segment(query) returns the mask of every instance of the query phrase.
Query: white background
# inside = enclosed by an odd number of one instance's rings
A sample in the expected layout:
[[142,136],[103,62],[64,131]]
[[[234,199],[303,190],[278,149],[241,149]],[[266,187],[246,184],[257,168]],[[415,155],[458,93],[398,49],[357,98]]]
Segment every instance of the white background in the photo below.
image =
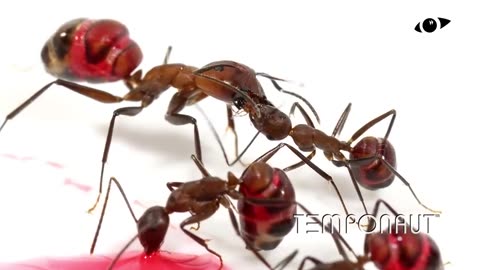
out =
[[[1,63],[0,114],[1,118],[53,78],[43,71],[39,51],[49,36],[64,22],[78,17],[118,19],[129,27],[131,36],[140,44],[145,56],[140,68],[146,70],[161,63],[167,46],[173,45],[172,61],[200,67],[216,60],[234,60],[279,77],[303,82],[305,87],[282,84],[307,98],[320,114],[322,130],[330,134],[347,102],[353,102],[352,111],[341,137],[346,140],[364,123],[393,108],[399,112],[390,139],[397,149],[398,171],[406,177],[425,204],[443,211],[443,215],[431,222],[431,234],[441,249],[444,261],[452,261],[446,269],[466,269],[474,264],[466,243],[476,238],[474,207],[477,191],[472,185],[478,181],[476,111],[479,67],[478,10],[471,1],[405,1],[395,4],[378,1],[345,1],[333,3],[282,2],[172,1],[80,1],[69,3],[43,0],[39,2],[17,1],[2,7],[0,20],[2,39],[0,54]],[[95,197],[105,136],[112,111],[121,105],[106,105],[94,102],[60,87],[52,88],[6,127],[0,135],[0,153],[34,158],[38,161],[20,162],[0,156],[1,205],[0,260],[13,260],[39,256],[87,254],[100,210],[94,216],[84,213]],[[194,180],[200,177],[189,157],[193,152],[192,126],[172,126],[163,119],[173,89],[163,94],[155,103],[135,118],[122,117],[118,120],[105,177],[116,176],[123,184],[131,201],[139,200],[148,205],[164,204],[168,195],[165,182]],[[209,244],[224,256],[226,263],[239,269],[264,269],[234,235],[226,210],[222,209],[212,219],[203,222],[199,234],[213,240]],[[298,199],[317,213],[333,213],[341,211],[339,202],[330,186],[310,169],[303,167],[289,174],[296,188]],[[302,253],[288,269],[296,269],[301,256],[312,255],[327,262],[340,257],[327,236],[292,232],[277,249],[264,254],[272,265],[298,247]],[[119,195],[114,194],[97,251],[115,253],[135,232],[135,227]],[[194,107],[184,110],[198,119],[204,153],[204,162],[212,174],[225,177],[229,169],[239,176],[243,169],[240,165],[228,169],[203,119]],[[424,213],[407,189],[397,180],[389,188],[376,192],[363,191],[369,209],[379,197],[385,199],[403,213]],[[345,169],[334,168],[319,152],[313,161],[335,178],[351,212],[361,214],[363,210]],[[171,230],[164,246],[164,250],[203,253],[203,249],[189,242],[177,231]],[[225,106],[217,100],[207,99],[200,106],[209,113],[218,130],[222,133],[226,123]],[[453,22],[431,34],[414,32],[415,25],[430,17],[443,17]],[[287,112],[293,99],[276,92],[267,80],[262,80],[268,96]],[[242,147],[255,131],[246,117],[239,117],[237,123]],[[250,161],[277,144],[260,137],[246,157]],[[95,188],[85,194],[61,183],[66,176]],[[297,160],[286,150],[271,161],[272,166],[282,167]],[[359,254],[363,249],[363,235],[359,232],[346,235]],[[121,83],[95,86],[119,95],[127,92]],[[369,131],[369,135],[384,136],[386,122]],[[60,170],[45,165],[43,161],[55,161],[66,166]],[[188,215],[174,215],[171,224],[176,225]],[[144,209],[136,205],[135,209],[139,216]]]

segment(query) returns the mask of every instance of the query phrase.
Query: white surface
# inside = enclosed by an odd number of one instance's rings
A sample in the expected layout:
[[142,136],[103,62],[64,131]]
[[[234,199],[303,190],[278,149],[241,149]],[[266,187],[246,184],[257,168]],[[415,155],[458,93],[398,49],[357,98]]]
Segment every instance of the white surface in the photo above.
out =
[[[197,66],[224,59],[235,60],[272,75],[303,82],[305,87],[284,86],[299,93],[311,101],[320,114],[322,129],[330,133],[348,101],[353,103],[352,111],[341,137],[345,139],[367,121],[393,108],[397,109],[398,115],[390,137],[396,148],[400,172],[406,177],[425,204],[443,211],[443,215],[431,224],[431,234],[441,249],[444,260],[453,262],[446,269],[468,269],[474,258],[463,244],[474,240],[475,230],[468,230],[475,221],[472,198],[479,197],[471,186],[479,179],[476,167],[478,132],[475,128],[479,66],[478,9],[470,2],[409,1],[394,5],[379,1],[307,4],[279,4],[244,1],[239,5],[222,1],[181,3],[177,1],[160,2],[153,8],[151,2],[83,1],[67,6],[51,0],[31,3],[10,2],[0,20],[2,26],[0,111],[0,119],[52,78],[43,71],[39,55],[45,40],[65,21],[78,17],[119,19],[129,27],[131,35],[141,46],[145,57],[141,67],[146,70],[162,62],[167,45],[173,45],[172,61]],[[4,128],[0,136],[0,152],[35,158],[40,161],[20,162],[0,156],[1,205],[0,260],[10,260],[34,256],[87,253],[100,210],[93,217],[84,213],[95,197],[104,142],[111,113],[118,105],[99,104],[59,87],[54,87]],[[193,180],[200,177],[189,157],[193,150],[192,126],[176,127],[168,124],[163,118],[173,88],[135,119],[119,117],[104,178],[115,176],[122,182],[131,201],[138,200],[148,205],[163,204],[168,195],[164,182]],[[226,211],[222,209],[212,219],[203,223],[200,232],[225,258],[226,263],[242,269],[264,269],[244,247],[240,239],[235,237]],[[289,174],[297,190],[298,199],[315,212],[340,212],[340,204],[327,184],[306,167]],[[265,255],[272,265],[296,248],[301,248],[301,255],[289,269],[296,269],[301,256],[312,255],[326,261],[340,258],[327,236],[292,233],[278,249]],[[98,247],[97,252],[117,250],[135,231],[135,227],[120,197],[114,193]],[[385,198],[400,211],[408,213],[423,212],[406,188],[398,180],[388,188],[378,192],[362,191],[370,209],[377,198]],[[224,177],[229,169],[239,175],[243,167],[227,168],[205,123],[194,108],[184,111],[198,117],[205,162],[212,174]],[[346,171],[335,168],[319,152],[313,161],[335,178],[351,212],[361,214],[362,210]],[[449,25],[431,34],[419,34],[412,29],[427,17],[441,17],[453,20]],[[224,105],[209,98],[201,104],[221,132],[226,122]],[[175,238],[176,230],[170,230],[164,250],[203,252],[202,248],[192,245],[191,250]],[[237,121],[242,146],[254,133],[254,129],[244,116]],[[261,137],[247,156],[251,160],[277,144]],[[279,94],[264,80],[268,96],[287,111],[292,99]],[[87,193],[63,185],[65,176],[95,188]],[[271,161],[272,165],[281,167],[292,162],[293,156],[286,151]],[[363,235],[359,233],[346,235],[359,254],[363,249]],[[97,86],[118,95],[127,92],[121,83]],[[53,161],[65,165],[61,170],[45,165],[42,161]],[[368,134],[384,136],[385,123]],[[171,223],[175,225],[187,216],[175,215]],[[50,9],[49,13],[37,12],[40,7]],[[141,214],[144,208],[135,206],[136,213]]]

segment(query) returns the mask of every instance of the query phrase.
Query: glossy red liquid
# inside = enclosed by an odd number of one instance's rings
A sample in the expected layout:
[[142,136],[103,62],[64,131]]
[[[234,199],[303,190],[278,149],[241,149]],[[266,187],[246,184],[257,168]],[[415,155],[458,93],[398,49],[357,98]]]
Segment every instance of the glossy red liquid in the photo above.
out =
[[[145,257],[144,253],[136,251],[131,251],[122,255],[115,265],[114,270],[156,270],[160,269],[179,270],[216,270],[219,266],[218,258],[209,254],[201,255],[193,255],[177,253],[162,252],[153,254],[149,257]],[[93,270],[107,270],[115,254],[111,256],[91,255],[75,257],[69,257],[57,258],[53,257],[34,259],[26,261],[14,263],[0,263],[0,270],[30,270],[34,269],[41,270],[82,270],[86,269]],[[224,265],[223,269],[227,270],[231,269]]]

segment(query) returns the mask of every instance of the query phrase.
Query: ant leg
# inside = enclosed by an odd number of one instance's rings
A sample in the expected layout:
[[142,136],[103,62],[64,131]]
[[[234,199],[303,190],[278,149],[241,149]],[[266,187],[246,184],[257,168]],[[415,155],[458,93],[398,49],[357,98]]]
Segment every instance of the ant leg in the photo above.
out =
[[[420,205],[429,211],[433,213],[439,214],[443,213],[441,211],[432,209],[421,202],[408,181],[390,164],[385,160],[383,158],[376,156],[365,158],[353,160],[349,160],[348,163],[351,164],[355,165],[356,163],[360,164],[364,164],[369,161],[372,162],[376,160],[380,161],[381,162],[397,177],[407,186],[411,193],[414,197],[419,205]],[[350,173],[353,178],[353,174],[351,171]],[[348,165],[349,170],[350,172],[350,168]],[[355,179],[353,182],[356,183]]]
[[[290,111],[290,115],[293,115],[296,109],[298,108],[305,120],[308,126],[315,128],[313,122],[306,112],[304,108],[297,102],[295,102],[292,106]],[[299,162],[284,168],[284,171],[289,171],[300,167],[306,164],[302,161]],[[310,160],[314,157],[316,153],[316,149],[314,149],[309,155],[307,158]]]
[[393,109],[377,117],[370,121],[354,133],[351,138],[347,142],[348,146],[349,145],[358,138],[369,129],[384,119],[391,115],[392,115],[391,121],[390,122],[386,133],[384,139],[387,140],[393,126],[396,116],[396,110]]
[[[284,145],[285,147],[284,143],[280,143],[280,144],[273,148],[269,150],[265,153],[252,162],[253,163],[261,161],[264,162],[266,162],[272,158]],[[298,164],[303,165],[306,163],[303,160],[291,166],[287,167],[283,169],[286,172],[292,170],[292,166],[293,167]],[[316,151],[314,151],[308,155],[310,156],[305,157],[309,160],[315,155]]]
[[108,185],[104,203],[102,211],[97,228],[90,250],[90,254],[93,254],[94,250],[98,237],[106,210],[107,205],[109,196],[111,189],[112,181],[116,185],[120,192],[130,212],[130,213],[135,221],[136,224],[138,221],[133,211],[125,193],[120,183],[113,177],[111,177]]
[[197,120],[193,117],[188,115],[180,114],[179,113],[185,106],[189,101],[188,96],[186,97],[184,93],[180,92],[176,92],[171,98],[167,112],[164,118],[169,122],[174,125],[178,125],[193,124],[194,128],[194,135],[195,153],[199,160],[202,161],[202,157],[200,141],[199,133],[197,125]]
[[[296,201],[287,201],[279,199],[270,199],[248,198],[242,197],[241,199],[251,203],[266,206],[284,206],[286,207],[292,204],[296,204],[298,206],[306,213],[307,213],[307,217],[311,218],[313,220],[323,228],[326,228],[323,224],[316,216],[316,215],[311,212],[302,204]],[[337,249],[344,259],[345,261],[349,260],[345,250],[344,246],[357,258],[359,258],[345,239],[341,235],[335,227],[334,227],[330,221],[326,227],[327,231],[329,231],[337,248]],[[304,269],[300,267],[299,269]],[[303,265],[304,263],[300,264]]]
[[186,219],[180,224],[181,230],[196,242],[202,246],[209,252],[219,258],[220,262],[220,270],[223,266],[223,260],[220,254],[210,249],[206,243],[206,240],[201,238],[185,229],[185,226],[196,223],[198,224],[200,222],[207,219],[213,215],[218,209],[218,205],[214,202],[208,202],[202,207],[201,211],[197,211],[197,213]]
[[380,205],[382,204],[391,212],[396,216],[399,216],[399,214],[390,204],[385,201],[381,199],[378,199],[375,204],[373,209],[372,214],[375,217],[377,217]]
[[325,264],[321,261],[313,257],[309,256],[306,257],[302,260],[300,265],[298,269],[299,270],[303,270],[306,262],[309,261],[310,261],[315,265],[321,265]]
[[113,270],[113,268],[118,260],[119,260],[121,256],[128,248],[136,239],[140,233],[136,235],[130,240],[129,241],[116,256],[112,261],[109,266],[108,270]]
[[61,86],[95,100],[104,103],[118,103],[124,100],[122,98],[100,90],[84,86],[64,80],[59,79],[47,84],[35,93],[11,112],[7,115],[4,121],[0,126],[0,132],[4,127],[9,120],[11,120],[21,112],[33,102],[54,84]]
[[211,175],[204,166],[200,160],[199,161],[195,155],[191,155],[192,160],[193,160],[197,167],[200,171],[202,173],[203,177],[207,177],[211,176]]
[[[237,161],[241,164],[246,167],[248,165],[241,161],[241,157],[239,157],[238,140],[238,135],[235,128],[235,124],[233,112],[231,106],[232,105],[227,104],[226,106],[227,110],[227,114],[228,122],[227,128],[225,133],[232,132],[234,137],[235,155],[235,161]],[[232,166],[234,164],[233,162]],[[230,163],[229,166],[231,166]]]
[[[366,214],[368,214],[368,212],[364,199],[357,181],[352,171],[350,164],[351,160],[345,160],[341,161],[337,160],[331,160],[331,161],[335,166],[340,167],[346,167],[348,172],[349,172],[350,178],[358,196],[361,202],[363,207]],[[363,161],[363,159],[358,159],[358,161]]]
[[335,136],[340,135],[341,131],[342,131],[347,119],[351,109],[352,104],[350,103],[349,103],[340,117],[332,133],[332,137],[337,137]]
[[267,269],[273,270],[273,269],[263,256],[247,241],[241,235],[239,227],[238,222],[232,209],[230,208],[228,208],[230,219],[236,233],[244,242],[249,250],[253,252],[256,257],[265,265],[269,268]]
[[142,111],[144,107],[140,106],[141,107],[125,107],[116,109],[113,113],[109,127],[103,154],[102,161],[100,177],[99,186],[99,192],[96,200],[94,204],[87,212],[91,214],[96,207],[99,201],[100,197],[102,193],[103,180],[103,176],[105,167],[107,161],[113,135],[113,131],[116,117],[120,115],[132,116],[136,115]]
[[242,163],[244,165],[240,160],[253,143],[260,133],[260,131],[259,130],[250,141],[243,151],[231,162],[229,161],[224,147],[222,142],[221,141],[220,137],[214,127],[209,118],[203,110],[198,106],[196,107],[206,120],[208,125],[216,140],[220,147],[225,160],[228,166],[232,166],[238,162]]
[[294,258],[298,253],[298,250],[296,250],[291,253],[291,254],[286,257],[275,266],[274,269],[276,269],[283,270]]
[[413,189],[407,180],[401,175],[397,172],[395,168],[382,158],[378,158],[382,163],[388,167],[390,171],[396,175],[409,189],[414,197],[421,206],[428,210],[432,212],[432,213],[441,214],[442,212],[438,210],[434,210],[428,207],[421,202],[414,191],[413,190]]

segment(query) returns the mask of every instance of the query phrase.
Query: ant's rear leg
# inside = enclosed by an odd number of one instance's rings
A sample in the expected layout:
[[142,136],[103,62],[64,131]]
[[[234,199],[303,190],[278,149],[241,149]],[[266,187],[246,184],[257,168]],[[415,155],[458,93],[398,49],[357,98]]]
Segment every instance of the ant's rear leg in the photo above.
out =
[[88,211],[88,213],[92,213],[96,207],[99,201],[100,197],[102,193],[103,180],[103,176],[106,162],[107,162],[110,147],[113,135],[113,131],[116,117],[120,115],[133,116],[137,115],[143,110],[144,106],[140,106],[136,107],[126,107],[120,108],[115,110],[111,119],[109,127],[104,150],[102,160],[101,170],[99,184],[99,192],[97,196],[96,200],[94,204]]
[[32,103],[48,89],[55,84],[66,87],[68,89],[100,102],[105,103],[118,103],[124,100],[122,98],[100,90],[88,87],[75,83],[59,79],[57,79],[43,87],[35,93],[11,112],[7,115],[4,121],[0,127],[0,132],[4,127],[9,120],[11,120],[21,112]]

